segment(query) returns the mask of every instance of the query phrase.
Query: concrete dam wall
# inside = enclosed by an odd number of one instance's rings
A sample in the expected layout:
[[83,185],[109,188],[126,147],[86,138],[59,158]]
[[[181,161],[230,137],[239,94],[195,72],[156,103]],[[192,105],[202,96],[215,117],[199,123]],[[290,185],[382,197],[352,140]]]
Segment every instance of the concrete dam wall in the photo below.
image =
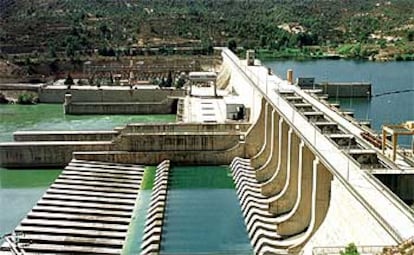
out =
[[[244,141],[245,130],[248,125],[232,124],[225,124],[216,126],[209,124],[202,124],[198,126],[194,124],[173,123],[169,124],[133,124],[118,128],[113,131],[72,131],[35,132],[29,131],[14,133],[15,142],[5,143],[0,143],[0,164],[5,167],[15,168],[34,167],[60,167],[70,162],[73,153],[78,152],[76,158],[81,159],[102,160],[127,163],[152,164],[160,163],[160,159],[170,158],[172,162],[183,164],[228,164],[236,156],[241,156],[245,154]],[[203,129],[205,132],[196,132]]]
[[39,90],[39,100],[43,103],[63,103],[65,99],[65,94],[69,92],[72,96],[72,102],[104,102],[108,103],[113,102],[160,102],[164,100],[168,97],[176,97],[185,96],[186,90],[176,89],[132,89],[121,87],[103,87],[99,88],[95,87],[84,88],[81,86],[72,86],[72,89],[68,89],[63,87],[58,87],[48,86],[50,87],[43,88]]

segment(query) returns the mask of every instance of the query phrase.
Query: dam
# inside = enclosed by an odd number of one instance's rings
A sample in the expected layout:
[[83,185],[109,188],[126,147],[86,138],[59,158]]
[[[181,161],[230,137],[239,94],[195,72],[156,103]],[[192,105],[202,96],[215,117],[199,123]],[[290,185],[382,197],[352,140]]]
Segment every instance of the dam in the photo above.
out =
[[[60,167],[65,169],[32,210],[16,229],[21,236],[10,236],[2,246],[0,254],[15,254],[20,251],[51,253],[50,246],[61,247],[66,253],[103,254],[120,254],[130,240],[129,222],[135,217],[134,200],[139,198],[145,173],[144,166],[157,166],[150,181],[153,185],[147,208],[145,224],[140,245],[142,254],[165,254],[182,252],[173,240],[183,238],[188,245],[195,240],[174,236],[174,232],[184,235],[187,230],[180,227],[180,217],[188,217],[176,212],[188,205],[202,219],[227,216],[214,216],[208,210],[215,207],[201,207],[211,199],[217,200],[219,196],[213,194],[183,198],[179,194],[180,179],[192,175],[182,167],[192,166],[219,165],[228,167],[226,181],[231,183],[227,212],[232,209],[244,224],[240,230],[240,221],[235,221],[237,235],[229,232],[229,236],[241,235],[233,240],[241,249],[227,250],[228,254],[313,254],[345,245],[352,242],[361,247],[374,247],[394,246],[412,237],[414,233],[414,216],[412,210],[375,177],[372,173],[391,171],[402,174],[411,168],[398,154],[396,160],[390,159],[361,135],[368,129],[318,96],[318,91],[305,91],[269,72],[267,68],[257,64],[254,59],[241,60],[225,47],[221,51],[222,64],[217,77],[218,96],[214,95],[209,88],[194,88],[192,95],[181,95],[177,103],[177,111],[182,113],[182,122],[150,124],[130,123],[105,132],[49,132],[23,131],[14,133],[14,142],[0,143],[0,161],[3,166],[11,168],[32,167]],[[238,112],[244,112],[239,120],[226,119],[222,99],[227,96],[239,101],[244,107],[237,106]],[[47,239],[42,229],[54,229],[56,237]],[[52,207],[60,203],[66,209],[62,212],[52,212]],[[84,214],[96,217],[81,217],[74,208],[82,208]],[[214,247],[209,253],[227,252]],[[231,201],[238,202],[238,215]],[[57,219],[56,221],[44,222],[48,217]],[[61,231],[72,228],[83,231]],[[112,209],[123,213],[109,213]],[[226,95],[220,94],[220,90],[227,91]],[[190,201],[205,202],[197,205]],[[115,237],[108,241],[106,235]],[[200,232],[208,226],[200,226]],[[118,186],[111,190],[107,186]],[[99,218],[95,215],[107,215]],[[118,218],[113,215],[124,215]]]

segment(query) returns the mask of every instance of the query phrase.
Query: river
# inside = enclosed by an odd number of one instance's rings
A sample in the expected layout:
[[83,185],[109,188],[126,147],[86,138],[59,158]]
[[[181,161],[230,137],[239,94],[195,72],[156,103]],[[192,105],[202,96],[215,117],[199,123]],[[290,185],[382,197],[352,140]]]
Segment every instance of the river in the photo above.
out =
[[[287,69],[293,69],[296,77],[315,77],[317,82],[330,81],[372,81],[374,98],[368,99],[342,99],[338,100],[343,108],[354,110],[357,119],[371,119],[374,128],[378,131],[383,123],[400,123],[414,118],[414,92],[410,92],[380,96],[374,96],[387,92],[414,89],[414,62],[394,62],[382,63],[338,60],[298,61],[265,61],[264,64],[272,68],[274,72],[284,77]],[[218,233],[210,231],[200,232],[204,236],[193,236],[207,240],[203,245],[194,243],[198,252],[208,252],[212,250],[225,252],[229,249],[250,252],[245,233],[240,234],[242,229],[241,216],[235,198],[234,189],[226,187],[208,187],[208,193],[205,189],[199,188],[187,187],[183,184],[172,182],[173,186],[167,211],[170,217],[166,225],[168,235],[163,244],[166,252],[183,252],[179,239],[187,240],[192,238],[192,226],[198,226],[199,222],[183,225],[172,223],[185,220],[190,213],[196,215],[207,210],[196,202],[208,200],[217,201],[215,210],[209,210],[204,216],[209,218],[208,222],[213,222],[219,219],[225,219],[231,223],[229,228],[218,229]],[[11,105],[0,105],[0,142],[12,141],[12,132],[19,130],[109,130],[117,126],[121,126],[131,122],[168,122],[175,121],[175,115],[116,115],[110,116],[98,115],[78,116],[64,115],[62,105],[44,104],[31,106]],[[9,170],[0,168],[0,235],[10,232],[28,212],[48,187],[60,173],[60,169],[50,170],[41,169]],[[184,211],[174,208],[182,202],[190,203],[192,211]],[[223,246],[216,240],[222,240],[223,232],[231,238],[225,242],[232,245]],[[218,209],[226,205],[231,214],[223,215],[224,210]],[[411,139],[400,139],[400,144],[409,145]],[[144,206],[141,211],[147,211]],[[149,200],[149,193],[145,199]],[[139,244],[134,248],[138,250]],[[338,99],[330,97],[334,101]]]
[[[370,99],[366,98],[340,99],[335,98],[335,94],[330,96],[330,101],[338,101],[342,108],[351,110],[355,112],[355,118],[362,120],[370,120],[374,129],[380,132],[382,124],[396,124],[404,122],[408,120],[414,120],[414,62],[377,62],[345,60],[320,60],[310,61],[275,60],[271,61],[264,61],[263,64],[271,68],[273,72],[282,77],[286,77],[286,73],[288,69],[293,69],[295,77],[314,77],[316,82],[355,82],[364,81],[372,83],[372,93],[374,96]],[[411,138],[402,136],[399,140],[399,144],[406,147],[411,145]],[[408,92],[385,95],[380,95],[387,92],[399,91],[412,90]]]
[[[13,141],[12,132],[19,130],[110,130],[117,126],[121,126],[133,122],[175,122],[175,115],[77,115],[65,115],[61,104],[40,104],[36,105],[0,105],[0,142]],[[0,167],[0,236],[13,230],[16,226],[26,215],[39,199],[50,185],[60,173],[62,169],[23,169],[15,170],[5,169]]]

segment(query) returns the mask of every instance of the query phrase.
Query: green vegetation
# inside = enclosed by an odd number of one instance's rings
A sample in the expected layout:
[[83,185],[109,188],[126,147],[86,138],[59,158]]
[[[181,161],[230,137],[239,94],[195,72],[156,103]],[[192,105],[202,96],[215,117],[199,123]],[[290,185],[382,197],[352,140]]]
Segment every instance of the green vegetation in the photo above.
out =
[[155,177],[156,173],[156,166],[147,166],[145,170],[141,185],[141,189],[144,190],[152,190]]
[[69,73],[68,75],[64,82],[65,85],[70,85],[68,86],[73,85],[74,85],[74,83],[73,79]]
[[345,251],[341,251],[340,254],[343,255],[359,255],[359,253],[355,244],[354,243],[350,243],[346,248],[345,246]]
[[9,102],[9,101],[3,93],[0,93],[0,104],[8,104]]
[[26,92],[24,92],[18,95],[17,103],[20,104],[26,104],[24,105],[31,104],[36,104],[38,101],[38,99],[34,94]]
[[149,49],[157,47],[157,54],[171,54],[175,47],[194,47],[194,52],[208,54],[212,52],[213,46],[226,46],[235,51],[238,47],[258,49],[263,56],[276,57],[319,58],[336,56],[353,58],[394,59],[402,60],[411,59],[414,54],[414,0],[339,0],[334,3],[325,0],[305,1],[301,0],[283,1],[265,0],[261,1],[209,0],[130,0],[120,1],[76,0],[67,1],[47,0],[38,5],[35,1],[21,0],[7,10],[7,14],[1,19],[0,40],[0,51],[7,54],[28,53],[35,59],[43,55],[51,60],[66,58],[74,62],[96,55],[118,58],[133,54],[147,54]]

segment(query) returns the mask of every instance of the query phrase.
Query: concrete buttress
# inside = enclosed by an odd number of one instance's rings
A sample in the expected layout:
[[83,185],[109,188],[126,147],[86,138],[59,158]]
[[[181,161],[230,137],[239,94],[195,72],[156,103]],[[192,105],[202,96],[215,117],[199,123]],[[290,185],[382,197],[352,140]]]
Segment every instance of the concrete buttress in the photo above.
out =
[[282,236],[290,236],[298,234],[304,231],[309,225],[311,217],[312,188],[312,176],[314,155],[307,146],[305,146],[302,164],[302,183],[299,195],[297,201],[298,205],[296,209],[291,216],[287,220],[282,222],[278,225],[277,232]]
[[281,214],[286,213],[292,210],[294,206],[298,193],[298,181],[299,171],[302,171],[299,167],[302,162],[302,156],[304,144],[302,142],[300,145],[300,139],[294,131],[291,136],[291,141],[289,157],[287,175],[285,186],[282,191],[275,200],[269,204],[269,211],[273,214]]

